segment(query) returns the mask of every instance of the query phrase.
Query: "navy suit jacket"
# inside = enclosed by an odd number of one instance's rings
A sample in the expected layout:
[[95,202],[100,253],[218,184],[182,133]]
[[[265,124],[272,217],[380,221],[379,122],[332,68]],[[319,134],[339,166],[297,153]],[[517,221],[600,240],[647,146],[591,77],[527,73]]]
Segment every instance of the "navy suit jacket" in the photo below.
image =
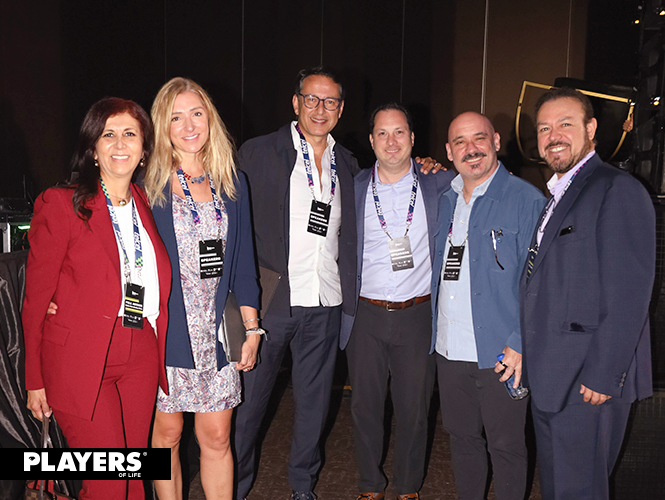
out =
[[546,227],[533,267],[531,277],[527,280],[526,266],[520,282],[520,295],[524,377],[532,390],[532,401],[540,411],[558,412],[567,404],[583,403],[579,385],[613,397],[607,403],[628,402],[650,396],[652,392],[650,341],[648,310],[655,274],[655,214],[649,195],[636,179],[605,163],[595,154],[580,171],[556,207]]
[[[228,215],[228,227],[223,274],[219,281],[215,302],[216,312],[216,328],[218,332],[229,290],[237,295],[238,304],[258,308],[259,290],[257,280],[250,216],[250,204],[246,179],[242,173],[238,171],[237,192],[237,199],[233,202],[222,191],[220,195]],[[153,206],[153,213],[156,224],[170,258],[173,277],[169,302],[169,321],[166,342],[166,365],[185,368],[195,368],[188,331],[180,273],[178,250],[173,221],[171,190],[169,183],[165,188],[166,203],[163,207]],[[216,344],[217,365],[219,369],[228,364],[222,344],[219,340]]]
[[[355,318],[355,314],[362,281],[362,267],[364,244],[364,225],[366,196],[371,177],[372,167],[361,171],[354,179],[357,241],[357,260],[355,276],[356,283],[352,306],[352,313],[347,312],[346,308],[342,312],[342,322],[340,340],[340,348],[344,349],[348,343]],[[429,238],[430,258],[433,262],[435,247],[434,236],[438,227],[437,214],[440,195],[450,189],[450,182],[456,175],[451,171],[439,171],[438,173],[425,175],[416,167],[419,183],[419,191],[422,195],[426,213]]]
[[[290,202],[290,179],[297,157],[291,133],[291,122],[273,133],[251,139],[243,144],[239,151],[239,168],[248,175],[252,205],[252,214],[257,256],[259,265],[280,274],[280,280],[267,312],[262,310],[262,317],[266,312],[280,316],[290,316],[290,290],[288,277]],[[334,147],[337,163],[337,176],[341,199],[341,224],[338,242],[339,246],[338,261],[343,299],[343,309],[352,313],[350,298],[354,295],[356,258],[355,253],[356,236],[353,188],[353,176],[359,169],[356,160],[346,148],[337,143]]]

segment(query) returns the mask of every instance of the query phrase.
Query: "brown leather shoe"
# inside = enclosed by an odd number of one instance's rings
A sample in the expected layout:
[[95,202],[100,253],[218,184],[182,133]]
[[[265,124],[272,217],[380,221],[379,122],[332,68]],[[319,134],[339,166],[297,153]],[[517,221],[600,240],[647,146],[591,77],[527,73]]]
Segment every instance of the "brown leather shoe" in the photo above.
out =
[[419,494],[416,492],[417,493],[412,493],[408,494],[400,495],[397,496],[397,500],[420,500]]
[[383,500],[385,495],[385,492],[367,492],[363,493],[360,493],[356,500]]

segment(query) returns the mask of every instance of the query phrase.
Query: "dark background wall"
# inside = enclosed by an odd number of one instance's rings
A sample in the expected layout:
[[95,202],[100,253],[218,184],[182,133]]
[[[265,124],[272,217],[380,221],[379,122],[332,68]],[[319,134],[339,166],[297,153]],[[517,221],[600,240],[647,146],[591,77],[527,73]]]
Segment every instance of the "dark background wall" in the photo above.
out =
[[[238,144],[253,136],[273,131],[292,117],[291,100],[296,72],[301,68],[322,63],[339,70],[347,87],[347,103],[334,137],[355,152],[363,166],[373,161],[367,138],[367,116],[376,105],[389,100],[403,101],[415,115],[416,154],[427,154],[444,161],[447,124],[458,113],[467,110],[484,111],[503,137],[504,155],[514,134],[514,116],[523,79],[552,85],[556,77],[567,76],[632,86],[636,84],[638,30],[632,22],[637,15],[638,0],[347,0],[271,0],[181,1],[171,0],[96,2],[77,0],[12,2],[1,0],[0,13],[0,196],[23,197],[24,183],[33,196],[67,176],[69,160],[83,115],[94,101],[109,94],[134,99],[148,109],[158,88],[172,76],[189,76],[209,90]],[[514,155],[506,156],[508,164],[522,161]]]

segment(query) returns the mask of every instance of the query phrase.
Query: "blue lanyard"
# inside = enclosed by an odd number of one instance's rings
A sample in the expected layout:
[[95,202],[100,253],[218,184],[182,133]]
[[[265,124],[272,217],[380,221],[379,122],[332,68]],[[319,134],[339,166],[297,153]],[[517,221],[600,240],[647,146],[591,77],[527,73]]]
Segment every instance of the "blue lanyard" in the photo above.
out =
[[[119,242],[123,252],[125,277],[127,282],[131,282],[131,271],[128,257],[120,230],[117,217],[109,195],[103,180],[100,178],[101,187],[106,199],[107,206],[116,237]],[[137,276],[140,280],[143,265],[142,250],[137,213],[133,197],[131,201],[132,205],[133,235],[135,254],[135,267],[137,271]]]
[[[371,173],[371,183],[375,206],[379,222],[386,235],[392,240],[392,238],[387,229],[387,224],[384,217],[376,186],[375,172],[378,167],[378,161],[376,161]],[[413,182],[407,215],[405,236],[407,235],[411,225],[416,202],[418,187],[418,178],[412,165]]]
[[[296,129],[300,137],[300,143],[304,161],[306,173],[307,173],[308,183],[313,199],[317,201],[314,192],[314,185],[311,161],[309,155],[307,142],[298,125],[296,123]],[[336,181],[337,174],[336,173],[336,160],[334,148],[331,148],[330,171],[331,169],[331,193],[328,205],[332,204],[335,195]]]
[[[176,172],[187,201],[196,227],[200,224],[200,218],[195,206],[195,203],[192,197],[182,170],[179,166]],[[216,192],[212,178],[209,173],[208,176],[209,182],[216,214],[216,219],[218,227],[217,236],[218,241],[221,237],[222,223],[223,219],[221,211],[221,202],[216,193]]]

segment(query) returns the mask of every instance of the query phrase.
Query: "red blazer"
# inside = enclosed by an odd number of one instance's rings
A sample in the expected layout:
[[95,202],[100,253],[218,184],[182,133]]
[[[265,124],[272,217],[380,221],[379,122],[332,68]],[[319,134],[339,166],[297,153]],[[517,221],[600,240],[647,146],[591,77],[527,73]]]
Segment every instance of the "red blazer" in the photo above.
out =
[[[73,212],[72,189],[51,188],[37,198],[29,236],[30,247],[26,273],[26,291],[22,314],[25,342],[25,361],[26,389],[31,390],[45,388],[47,401],[52,406],[82,418],[92,418],[101,383],[112,332],[122,300],[119,252],[102,189],[87,205],[93,212],[87,225]],[[164,391],[168,391],[164,359],[166,330],[168,319],[167,305],[171,283],[171,270],[168,255],[156,228],[145,194],[139,187],[132,185],[131,189],[140,217],[155,250],[160,290],[160,313],[156,324],[160,365],[159,382]],[[57,315],[46,315],[50,300],[58,305]]]

